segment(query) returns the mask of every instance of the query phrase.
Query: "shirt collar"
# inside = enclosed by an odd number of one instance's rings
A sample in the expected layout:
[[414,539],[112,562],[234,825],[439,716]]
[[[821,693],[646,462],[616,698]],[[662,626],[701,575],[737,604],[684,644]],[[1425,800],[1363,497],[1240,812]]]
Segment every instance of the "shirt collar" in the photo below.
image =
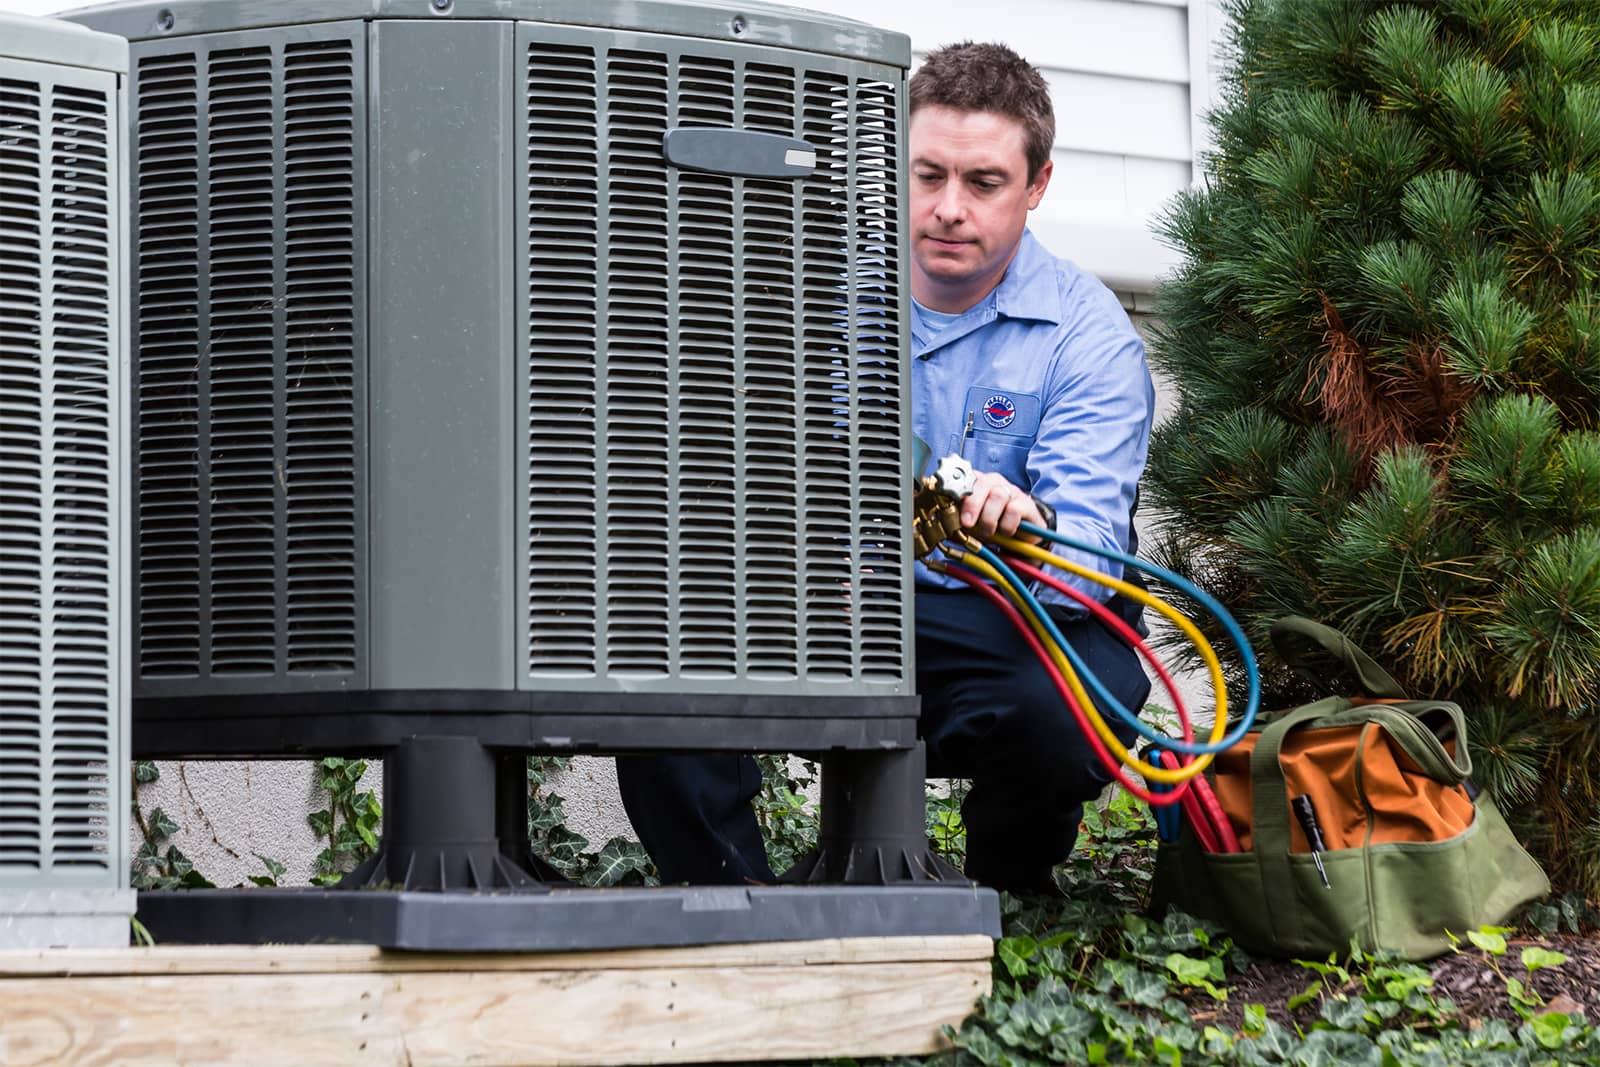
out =
[[1025,228],[1017,250],[999,285],[957,320],[929,337],[917,328],[917,317],[913,311],[914,355],[925,358],[998,318],[1011,318],[1060,324],[1063,316],[1055,260]]
[[995,304],[998,314],[1003,317],[1037,320],[1057,324],[1062,321],[1061,299],[1055,258],[1046,251],[1029,230],[1025,229],[1016,254],[995,292]]

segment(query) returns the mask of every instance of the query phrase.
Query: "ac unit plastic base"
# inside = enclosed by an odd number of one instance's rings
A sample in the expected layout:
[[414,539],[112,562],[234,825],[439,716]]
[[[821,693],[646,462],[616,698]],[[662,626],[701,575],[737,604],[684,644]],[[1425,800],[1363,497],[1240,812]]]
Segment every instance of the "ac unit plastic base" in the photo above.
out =
[[922,884],[889,886],[672,887],[611,889],[554,889],[542,894],[510,893],[351,891],[312,889],[150,890],[139,894],[138,917],[159,943],[367,943],[390,949],[478,952],[568,951],[839,938],[976,934],[1000,937],[998,894],[974,885]]

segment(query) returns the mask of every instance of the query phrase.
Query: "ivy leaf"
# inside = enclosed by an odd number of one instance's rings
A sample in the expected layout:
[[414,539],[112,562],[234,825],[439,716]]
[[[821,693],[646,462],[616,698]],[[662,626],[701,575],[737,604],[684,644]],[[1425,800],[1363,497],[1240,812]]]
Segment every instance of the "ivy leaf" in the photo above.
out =
[[1530,973],[1545,967],[1559,966],[1567,962],[1568,958],[1565,954],[1535,946],[1523,948],[1521,955],[1521,959],[1524,966]]
[[319,838],[328,836],[332,829],[333,814],[330,810],[325,809],[307,814],[307,821]]
[[1213,977],[1211,961],[1197,959],[1178,953],[1170,953],[1165,960],[1165,967],[1184,985],[1197,986],[1206,982]]
[[1265,1005],[1261,1004],[1250,1004],[1245,1006],[1241,1023],[1242,1033],[1254,1037],[1264,1033],[1268,1017]]
[[607,887],[619,885],[632,874],[644,875],[650,868],[650,861],[647,853],[640,843],[621,837],[613,837],[603,846],[585,880],[585,884],[598,887]]
[[378,839],[376,835],[364,820],[363,821],[356,824],[356,831],[364,845],[369,849],[375,850],[378,846]]
[[172,875],[180,879],[189,874],[193,869],[193,864],[175,845],[168,848],[165,858],[165,862],[168,870]]
[[1131,965],[1117,972],[1116,980],[1130,1001],[1138,1005],[1146,1007],[1158,1007],[1169,997],[1167,982],[1158,974]]
[[1367,1029],[1367,1005],[1363,1000],[1340,997],[1326,1000],[1321,1004],[1320,1016],[1333,1027],[1340,1030],[1363,1032]]
[[1009,973],[1014,978],[1025,977],[1029,970],[1029,960],[1038,947],[1038,942],[1029,935],[1003,937],[997,944],[997,954]]
[[141,760],[134,762],[134,773],[135,781],[140,784],[147,784],[158,780],[160,776],[158,767],[154,761]]
[[150,814],[148,820],[154,839],[158,841],[168,838],[177,833],[180,828],[160,807],[155,807]]

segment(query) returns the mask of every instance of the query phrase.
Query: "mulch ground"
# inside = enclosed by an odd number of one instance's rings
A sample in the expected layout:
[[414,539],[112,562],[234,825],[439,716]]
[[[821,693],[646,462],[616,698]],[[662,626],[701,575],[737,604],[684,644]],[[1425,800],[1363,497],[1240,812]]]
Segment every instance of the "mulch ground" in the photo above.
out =
[[[1581,1009],[1590,1022],[1600,1020],[1600,937],[1557,936],[1549,938],[1521,938],[1510,941],[1507,954],[1498,960],[1502,973],[1523,979],[1546,1002],[1546,1008],[1570,1013]],[[1263,1004],[1271,1018],[1286,1026],[1298,1021],[1304,1027],[1316,1018],[1316,1006],[1302,1007],[1291,1016],[1286,1001],[1304,991],[1317,976],[1293,962],[1256,961],[1241,975],[1230,976],[1228,1000],[1216,1008],[1196,1003],[1195,1019],[1237,1030],[1246,1005]],[[1433,997],[1451,999],[1465,1025],[1497,1018],[1516,1026],[1522,1021],[1507,996],[1504,978],[1497,974],[1485,954],[1469,946],[1461,953],[1447,954],[1427,964],[1434,979]],[[1519,962],[1525,946],[1538,946],[1565,954],[1568,960],[1559,966],[1543,968],[1529,975]],[[1358,996],[1361,989],[1358,981],[1343,992]]]

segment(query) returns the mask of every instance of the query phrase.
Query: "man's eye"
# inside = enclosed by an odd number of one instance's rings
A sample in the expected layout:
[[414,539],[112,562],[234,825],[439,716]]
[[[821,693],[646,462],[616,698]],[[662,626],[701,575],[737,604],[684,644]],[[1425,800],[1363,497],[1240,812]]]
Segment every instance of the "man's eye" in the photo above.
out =
[[983,192],[991,192],[999,187],[999,183],[992,181],[979,181],[973,183],[976,188]]

